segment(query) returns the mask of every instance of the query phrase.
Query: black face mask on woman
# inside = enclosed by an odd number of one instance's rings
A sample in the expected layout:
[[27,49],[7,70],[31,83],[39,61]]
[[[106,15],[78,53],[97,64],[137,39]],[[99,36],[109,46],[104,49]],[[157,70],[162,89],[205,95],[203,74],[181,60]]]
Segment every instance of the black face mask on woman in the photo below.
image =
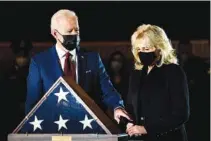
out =
[[156,58],[155,52],[140,52],[138,53],[140,60],[144,66],[148,66],[152,65],[157,57]]

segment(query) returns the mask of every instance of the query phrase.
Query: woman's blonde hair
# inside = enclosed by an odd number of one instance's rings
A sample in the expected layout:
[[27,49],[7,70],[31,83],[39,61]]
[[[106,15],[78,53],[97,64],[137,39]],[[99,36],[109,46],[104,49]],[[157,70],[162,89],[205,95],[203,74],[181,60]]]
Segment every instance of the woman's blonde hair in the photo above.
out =
[[160,50],[160,57],[159,63],[156,63],[157,66],[160,67],[164,64],[170,64],[172,63],[177,64],[178,61],[176,56],[175,51],[172,46],[172,45],[165,32],[163,29],[157,26],[148,24],[144,24],[140,26],[136,30],[131,37],[132,51],[135,61],[135,69],[137,70],[141,70],[143,67],[143,65],[140,60],[138,54],[138,50],[140,42],[144,37],[147,37],[149,40],[151,45],[157,49]]

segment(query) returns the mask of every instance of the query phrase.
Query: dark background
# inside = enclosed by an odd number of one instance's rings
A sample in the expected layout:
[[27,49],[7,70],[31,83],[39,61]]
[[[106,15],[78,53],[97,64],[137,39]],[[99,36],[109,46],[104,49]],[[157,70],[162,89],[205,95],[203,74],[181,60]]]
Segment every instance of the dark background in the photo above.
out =
[[[55,40],[50,36],[50,21],[51,17],[57,10],[66,8],[75,11],[79,18],[80,31],[81,41],[129,41],[132,34],[141,23],[154,24],[163,28],[171,40],[180,40],[178,42],[194,40],[210,40],[210,2],[151,2],[116,2],[44,2],[0,2],[0,43],[6,41],[12,41],[16,39],[29,39],[33,42],[38,41],[46,42]],[[7,123],[0,128],[0,141],[5,141],[8,134],[11,133],[24,117],[23,111],[26,94],[26,78],[28,74],[28,68],[16,68],[17,64],[15,61],[18,55],[10,50],[10,52],[15,56],[9,56],[9,47],[0,47],[0,87],[2,100],[0,103],[0,113],[3,122]],[[210,131],[209,127],[210,117],[210,101],[210,85],[209,80],[210,76],[207,72],[210,67],[210,61],[207,62],[203,61],[211,58],[202,58],[190,55],[186,63],[183,67],[188,77],[188,83],[190,87],[190,105],[191,115],[187,125],[187,130],[189,141],[208,141],[210,137]],[[14,43],[19,49],[19,44]],[[188,43],[183,46],[189,47]],[[38,47],[34,47],[35,49],[39,50]],[[8,60],[14,60],[12,63]],[[129,60],[127,61],[131,63],[133,61]],[[41,47],[44,51],[44,47]]]
[[0,7],[0,41],[6,41],[24,36],[30,37],[34,41],[46,41],[53,40],[50,34],[50,17],[59,9],[65,8],[70,9],[76,12],[79,18],[79,22],[81,30],[81,37],[83,41],[95,41],[99,40],[112,41],[130,40],[131,35],[138,25],[145,23],[155,24],[164,28],[171,39],[181,40],[192,39],[209,39],[210,31],[210,12],[209,8],[210,6],[209,1],[205,2],[141,2],[108,2],[82,2],[76,1],[78,2],[1,2]]

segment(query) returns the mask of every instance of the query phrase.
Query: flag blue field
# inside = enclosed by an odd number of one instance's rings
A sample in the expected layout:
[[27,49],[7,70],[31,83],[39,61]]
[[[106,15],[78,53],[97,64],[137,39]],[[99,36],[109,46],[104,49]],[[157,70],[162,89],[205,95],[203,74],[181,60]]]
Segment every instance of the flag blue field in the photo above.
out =
[[46,93],[32,110],[19,125],[14,132],[19,133],[48,133],[81,134],[85,134],[89,133],[94,134],[106,134],[106,128],[100,122],[96,116],[82,100],[78,96],[69,85],[68,85],[61,76],[55,83],[47,93]]

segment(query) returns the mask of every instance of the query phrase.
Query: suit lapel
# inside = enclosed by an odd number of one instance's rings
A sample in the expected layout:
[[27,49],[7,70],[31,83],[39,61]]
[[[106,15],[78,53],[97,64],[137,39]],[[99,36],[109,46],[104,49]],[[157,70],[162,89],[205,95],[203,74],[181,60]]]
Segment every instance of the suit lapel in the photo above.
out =
[[82,52],[78,51],[77,53],[78,61],[78,82],[81,87],[82,87],[84,86],[85,78],[86,80],[85,76],[85,72],[87,65],[87,56]]
[[51,50],[52,56],[52,61],[53,61],[52,65],[53,63],[52,70],[54,70],[55,74],[53,74],[57,77],[55,78],[60,78],[58,77],[63,76],[63,71],[61,67],[60,61],[57,53],[56,50],[55,45],[54,48],[53,46]]
[[139,119],[138,114],[138,108],[140,105],[138,103],[138,97],[139,99],[138,95],[139,97],[140,85],[140,71],[135,71],[133,75],[132,84],[133,82],[132,86],[133,84],[132,88],[133,86],[133,93],[132,100],[134,111],[134,112],[136,116],[135,119],[136,117],[136,121],[140,120]]

